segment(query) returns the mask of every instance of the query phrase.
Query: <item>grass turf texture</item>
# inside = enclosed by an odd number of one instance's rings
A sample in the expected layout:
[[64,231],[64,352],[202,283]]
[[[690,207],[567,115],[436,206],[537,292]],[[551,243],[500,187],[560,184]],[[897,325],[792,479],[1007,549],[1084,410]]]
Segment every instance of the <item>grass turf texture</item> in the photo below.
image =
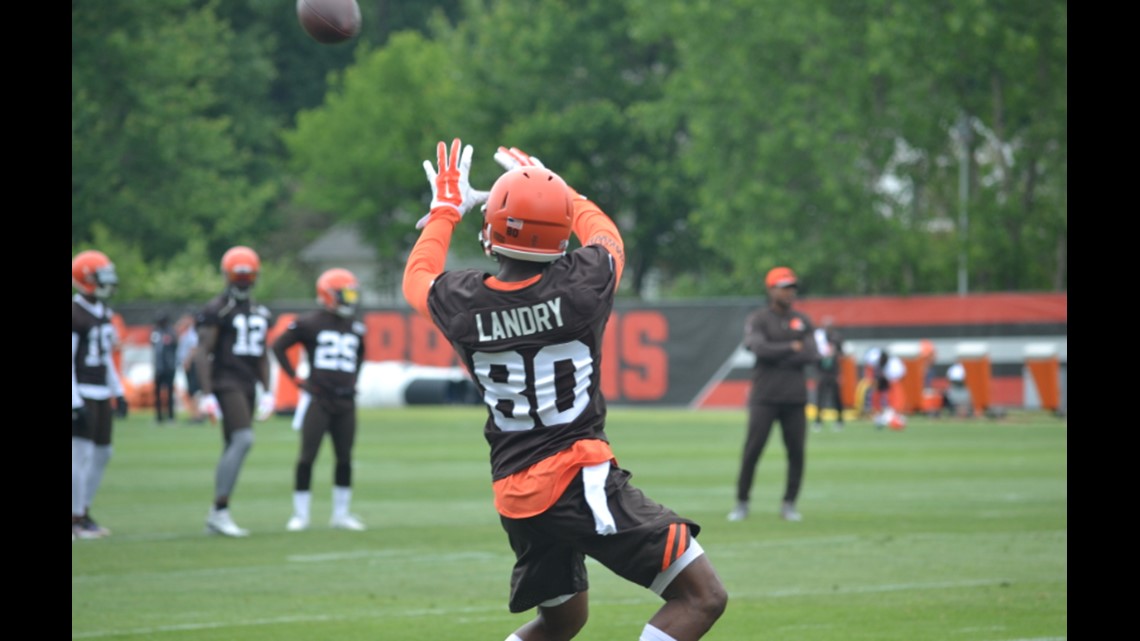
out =
[[[204,641],[423,641],[500,641],[534,613],[512,615],[505,609],[513,557],[492,506],[481,409],[468,407],[362,410],[356,451],[353,509],[370,528],[363,533],[328,529],[332,449],[326,440],[314,468],[312,527],[306,532],[286,533],[298,436],[283,416],[260,424],[232,503],[234,519],[253,533],[245,540],[204,535],[221,430],[209,425],[157,427],[142,410],[116,424],[114,455],[92,513],[113,535],[72,544],[72,639]],[[700,539],[731,595],[727,610],[706,640],[1043,641],[1067,637],[1067,422],[1042,413],[1012,414],[1000,420],[911,419],[905,432],[877,430],[867,421],[850,422],[843,432],[810,433],[799,524],[777,518],[785,468],[783,445],[776,429],[758,468],[749,519],[728,523],[746,417],[743,411],[652,410],[611,408],[608,433],[620,463],[634,472],[633,483],[652,497],[702,524]],[[591,615],[579,640],[633,641],[660,601],[589,559]]]

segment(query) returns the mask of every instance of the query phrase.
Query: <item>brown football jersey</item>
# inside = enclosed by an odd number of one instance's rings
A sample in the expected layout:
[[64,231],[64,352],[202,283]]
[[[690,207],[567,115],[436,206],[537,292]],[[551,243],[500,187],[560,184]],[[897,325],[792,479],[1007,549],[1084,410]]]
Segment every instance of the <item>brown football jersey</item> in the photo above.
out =
[[215,391],[235,389],[252,390],[259,379],[259,360],[267,355],[267,337],[271,324],[271,314],[268,309],[249,300],[237,300],[224,292],[209,301],[196,315],[196,326],[216,326],[217,337],[211,363],[212,384]]
[[315,395],[337,398],[354,398],[358,374],[363,363],[365,327],[360,321],[343,317],[324,309],[298,315],[275,341],[272,348],[279,363],[284,362],[286,350],[299,343],[303,346],[309,368],[307,379],[308,384]]
[[108,364],[111,360],[111,353],[116,341],[116,331],[112,323],[112,310],[102,302],[90,303],[76,295],[73,300],[73,335],[79,336],[75,356],[74,369],[79,392],[84,398],[107,399],[113,395],[108,382]]
[[436,280],[427,298],[433,320],[452,344],[474,380],[490,413],[483,432],[489,444],[493,480],[504,478],[566,448],[579,439],[604,439],[605,403],[600,391],[602,337],[614,302],[615,275],[611,256],[603,247],[591,245],[577,249],[551,264],[537,282],[516,291],[500,291],[484,285],[488,274],[476,269],[442,273]]

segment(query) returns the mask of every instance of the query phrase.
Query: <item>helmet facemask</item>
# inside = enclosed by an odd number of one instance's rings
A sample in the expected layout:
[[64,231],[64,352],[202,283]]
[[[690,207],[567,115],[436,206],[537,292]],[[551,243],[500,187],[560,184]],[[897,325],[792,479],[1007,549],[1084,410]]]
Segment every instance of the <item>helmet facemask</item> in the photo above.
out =
[[333,313],[344,318],[353,318],[356,314],[360,299],[359,285],[355,276],[348,270],[341,268],[334,268],[326,271],[317,280],[317,300],[324,308]]
[[243,300],[250,298],[252,289],[256,282],[258,273],[244,266],[237,266],[229,276],[229,287],[231,296],[236,299]]
[[345,287],[334,292],[335,296],[335,303],[333,311],[338,315],[344,318],[351,318],[355,316],[357,311],[359,300],[359,291],[354,287]]
[[94,272],[93,277],[95,284],[92,294],[99,300],[105,300],[111,297],[117,289],[118,281],[117,274],[113,265],[109,264],[99,268]]

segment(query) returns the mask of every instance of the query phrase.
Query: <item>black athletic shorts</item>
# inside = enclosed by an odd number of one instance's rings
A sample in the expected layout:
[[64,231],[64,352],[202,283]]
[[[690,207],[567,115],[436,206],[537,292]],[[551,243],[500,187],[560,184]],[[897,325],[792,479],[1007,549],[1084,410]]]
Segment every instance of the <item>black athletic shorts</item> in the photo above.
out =
[[85,405],[85,420],[79,425],[73,424],[73,432],[72,436],[94,441],[97,446],[106,446],[112,443],[113,412],[110,399],[84,399]]
[[523,519],[500,518],[516,556],[516,563],[512,571],[509,610],[514,613],[523,612],[554,598],[588,590],[585,556],[589,556],[623,578],[661,593],[676,574],[702,552],[695,540],[701,526],[650,499],[629,483],[631,473],[612,464],[605,486],[607,503],[617,529],[615,534],[597,535],[594,515],[586,501],[581,472],[577,475],[563,494],[551,508],[536,516]]

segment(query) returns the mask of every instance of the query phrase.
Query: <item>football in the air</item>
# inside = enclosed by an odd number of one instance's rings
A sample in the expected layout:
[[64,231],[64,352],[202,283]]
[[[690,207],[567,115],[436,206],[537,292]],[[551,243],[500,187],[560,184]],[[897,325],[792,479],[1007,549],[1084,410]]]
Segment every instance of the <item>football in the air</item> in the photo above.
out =
[[316,41],[323,44],[334,44],[344,42],[358,35],[361,27],[361,15],[359,6],[356,0],[297,0],[296,9],[299,22],[306,33]]

